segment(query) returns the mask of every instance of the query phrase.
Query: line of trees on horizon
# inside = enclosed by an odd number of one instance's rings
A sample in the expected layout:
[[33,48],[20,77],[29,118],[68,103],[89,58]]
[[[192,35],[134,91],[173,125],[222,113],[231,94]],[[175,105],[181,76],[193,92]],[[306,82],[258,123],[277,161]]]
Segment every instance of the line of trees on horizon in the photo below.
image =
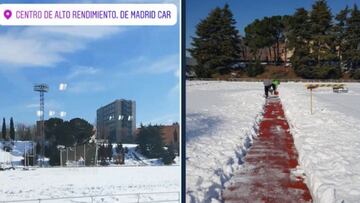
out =
[[2,125],[1,129],[0,140],[7,141],[11,141],[9,140],[16,141],[14,140],[25,141],[33,141],[36,135],[36,125],[30,125],[22,123],[15,123],[13,117],[11,117],[10,120],[9,125],[7,125],[6,120],[4,117],[3,119]]
[[162,162],[167,165],[171,164],[174,162],[175,156],[176,158],[175,151],[179,148],[173,144],[166,146],[163,140],[161,129],[163,127],[160,125],[153,125],[149,124],[148,126],[144,126],[142,123],[140,126],[139,133],[137,137],[136,141],[138,145],[138,149],[145,157],[150,158],[161,158]]
[[6,126],[6,120],[7,119],[3,118],[2,126],[1,139],[4,141],[10,141],[10,140],[14,141],[15,139],[15,130],[13,118],[11,116],[10,121],[10,125],[9,130]]
[[[296,74],[301,77],[309,79],[334,79],[342,77],[343,71],[347,71],[353,79],[360,79],[360,12],[356,4],[351,8],[347,6],[334,16],[331,11],[326,0],[317,0],[309,11],[304,8],[297,9],[293,15],[273,16],[257,19],[245,27],[245,36],[241,37],[236,27],[236,22],[227,3],[223,8],[217,7],[211,11],[207,17],[199,22],[196,27],[196,36],[192,38],[191,46],[188,50],[197,63],[192,68],[196,75],[204,78],[225,73],[241,61],[247,61],[249,65],[246,70],[250,77],[263,73],[264,68],[261,64],[261,55],[265,51],[269,54],[268,62],[277,65],[283,65],[289,59]],[[287,52],[291,53],[290,57],[286,58]],[[280,55],[285,52],[285,59]]]
[[45,128],[45,141],[46,139],[45,148],[45,156],[50,158],[49,163],[51,165],[60,165],[60,152],[57,146],[62,145],[66,147],[71,147],[84,144],[88,142],[95,132],[92,124],[85,120],[80,118],[76,118],[66,121],[60,118],[50,118],[44,122]]

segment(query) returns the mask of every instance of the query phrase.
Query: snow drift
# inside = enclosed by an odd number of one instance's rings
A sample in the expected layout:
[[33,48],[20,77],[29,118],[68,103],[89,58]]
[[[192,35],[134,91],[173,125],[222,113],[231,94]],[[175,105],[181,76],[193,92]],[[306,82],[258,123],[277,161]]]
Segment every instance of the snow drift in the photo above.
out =
[[264,103],[263,92],[263,87],[261,83],[236,82],[204,82],[195,81],[187,83],[186,120],[186,198],[187,202],[213,202],[220,201],[220,196],[225,183],[230,179],[242,162],[242,158],[251,144],[253,136],[257,135],[257,126],[260,121]]

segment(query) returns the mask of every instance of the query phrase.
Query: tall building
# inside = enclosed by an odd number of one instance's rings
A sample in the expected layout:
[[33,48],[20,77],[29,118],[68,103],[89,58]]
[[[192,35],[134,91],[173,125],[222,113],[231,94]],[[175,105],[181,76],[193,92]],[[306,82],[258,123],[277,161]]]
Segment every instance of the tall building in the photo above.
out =
[[97,112],[97,139],[105,139],[114,142],[130,143],[134,142],[134,136],[136,128],[136,105],[135,101],[120,99],[118,99],[113,102],[98,109]]

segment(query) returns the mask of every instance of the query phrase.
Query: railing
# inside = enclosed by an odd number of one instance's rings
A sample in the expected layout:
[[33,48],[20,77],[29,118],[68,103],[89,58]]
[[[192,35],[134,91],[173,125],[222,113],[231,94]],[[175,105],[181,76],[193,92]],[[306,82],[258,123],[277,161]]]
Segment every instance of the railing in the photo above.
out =
[[76,196],[68,197],[46,198],[31,199],[13,200],[5,201],[0,199],[0,203],[7,203],[30,202],[38,203],[47,202],[72,202],[91,203],[110,202],[133,203],[162,203],[169,202],[167,203],[176,202],[180,202],[180,192],[155,192],[151,193],[132,193],[122,194],[100,195],[96,195]]

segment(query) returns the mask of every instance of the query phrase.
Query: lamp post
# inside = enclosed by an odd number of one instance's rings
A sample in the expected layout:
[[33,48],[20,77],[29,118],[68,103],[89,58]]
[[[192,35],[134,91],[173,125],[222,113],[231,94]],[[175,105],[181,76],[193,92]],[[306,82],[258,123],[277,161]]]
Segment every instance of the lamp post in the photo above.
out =
[[62,154],[63,150],[65,150],[65,146],[63,145],[58,145],[57,148],[59,149],[60,153],[60,163],[61,167],[63,167],[63,163]]

